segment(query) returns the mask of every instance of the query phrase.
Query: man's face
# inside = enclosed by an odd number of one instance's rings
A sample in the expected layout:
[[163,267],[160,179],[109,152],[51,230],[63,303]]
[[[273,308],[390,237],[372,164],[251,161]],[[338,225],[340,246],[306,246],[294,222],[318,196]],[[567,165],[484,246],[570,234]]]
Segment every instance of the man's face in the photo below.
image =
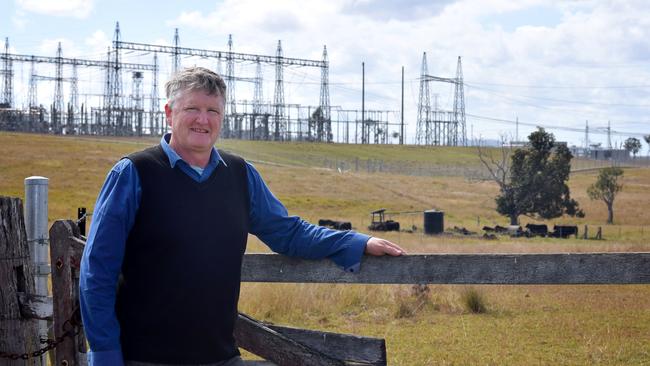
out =
[[219,136],[224,115],[225,102],[223,96],[209,95],[203,90],[187,90],[181,92],[174,98],[172,106],[164,105],[167,119],[172,131],[170,145],[180,156],[186,159],[183,155],[187,154],[192,155],[210,152]]

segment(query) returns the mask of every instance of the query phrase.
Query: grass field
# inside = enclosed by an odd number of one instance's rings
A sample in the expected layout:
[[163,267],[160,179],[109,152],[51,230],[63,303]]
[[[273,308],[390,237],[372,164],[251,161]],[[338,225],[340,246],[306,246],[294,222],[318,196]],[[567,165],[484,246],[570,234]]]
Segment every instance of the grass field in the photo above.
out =
[[[240,309],[258,319],[287,325],[386,338],[390,364],[401,365],[565,365],[650,365],[650,285],[602,286],[473,286],[483,298],[488,311],[477,315],[467,310],[461,295],[471,286],[429,286],[429,292],[417,292],[410,286],[243,284]],[[324,218],[348,220],[361,232],[369,222],[369,211],[383,207],[398,213],[391,216],[405,227],[417,226],[416,232],[385,233],[384,237],[396,241],[412,253],[498,253],[620,251],[650,251],[650,169],[625,169],[624,189],[615,202],[615,225],[604,225],[606,214],[605,204],[587,199],[586,189],[595,179],[597,171],[573,173],[569,185],[573,194],[587,214],[583,219],[561,218],[547,223],[572,223],[589,226],[591,235],[601,225],[605,240],[518,239],[502,238],[492,241],[458,235],[426,236],[421,233],[422,215],[402,213],[435,208],[445,211],[445,227],[461,226],[477,232],[483,225],[506,224],[507,220],[494,212],[495,183],[457,176],[435,176],[374,173],[322,168],[322,160],[345,161],[376,159],[401,165],[454,166],[473,169],[479,166],[474,149],[255,142],[227,140],[218,144],[253,161],[273,191],[293,213],[312,221]],[[75,218],[77,207],[84,206],[92,212],[94,201],[108,170],[122,156],[155,143],[157,139],[127,139],[81,138],[18,134],[0,132],[0,194],[19,197],[24,195],[23,179],[34,174],[50,178],[49,219]],[[249,242],[249,252],[268,250],[253,237]]]

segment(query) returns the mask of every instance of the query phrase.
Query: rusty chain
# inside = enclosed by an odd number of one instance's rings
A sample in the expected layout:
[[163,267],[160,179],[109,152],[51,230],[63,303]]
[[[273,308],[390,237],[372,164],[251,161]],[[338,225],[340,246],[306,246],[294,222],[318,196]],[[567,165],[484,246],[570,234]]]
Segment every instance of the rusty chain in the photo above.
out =
[[27,360],[31,358],[38,357],[54,349],[60,344],[64,342],[66,338],[71,338],[79,334],[82,324],[81,320],[80,309],[77,307],[73,312],[70,318],[64,322],[63,327],[64,333],[60,336],[53,339],[40,339],[40,344],[47,344],[38,350],[28,353],[19,354],[17,353],[11,353],[0,351],[0,358],[5,358],[13,360],[19,360],[17,359]]

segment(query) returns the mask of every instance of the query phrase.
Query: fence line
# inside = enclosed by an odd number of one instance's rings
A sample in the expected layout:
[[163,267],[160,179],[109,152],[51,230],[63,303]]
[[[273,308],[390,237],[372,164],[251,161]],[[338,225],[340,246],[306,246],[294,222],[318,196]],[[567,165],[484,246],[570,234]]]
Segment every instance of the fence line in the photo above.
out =
[[[242,281],[263,282],[399,284],[650,284],[650,253],[565,253],[561,254],[462,254],[409,255],[400,257],[363,257],[360,273],[346,273],[328,260],[315,261],[290,258],[274,254],[245,254],[242,268]],[[28,326],[27,318],[50,318],[54,320],[55,336],[62,339],[55,353],[57,365],[84,365],[86,349],[83,332],[69,337],[78,304],[78,272],[84,241],[75,222],[70,220],[55,221],[50,230],[53,298],[33,296],[31,287],[23,287],[20,303],[0,304],[5,307],[11,306],[12,319],[0,318],[0,332],[19,319],[22,327]],[[264,324],[241,314],[237,321],[235,336],[239,346],[270,361],[274,364],[291,366],[306,365],[342,366],[351,364],[386,365],[385,341],[380,339],[297,329]],[[16,216],[22,216],[19,198],[0,198],[2,223],[17,222]],[[3,294],[8,283],[14,283],[22,278],[28,283],[33,280],[33,274],[25,273],[19,274],[13,270],[7,273],[0,271]],[[0,249],[14,245],[14,241],[2,233],[19,233],[21,228],[13,226],[0,229]],[[24,352],[26,345],[6,342],[4,336],[0,341],[0,356],[9,352]],[[249,365],[272,365],[269,363],[247,361]],[[5,362],[0,358],[0,365],[18,365]],[[0,261],[0,269],[6,261]],[[51,311],[47,304],[53,304]]]

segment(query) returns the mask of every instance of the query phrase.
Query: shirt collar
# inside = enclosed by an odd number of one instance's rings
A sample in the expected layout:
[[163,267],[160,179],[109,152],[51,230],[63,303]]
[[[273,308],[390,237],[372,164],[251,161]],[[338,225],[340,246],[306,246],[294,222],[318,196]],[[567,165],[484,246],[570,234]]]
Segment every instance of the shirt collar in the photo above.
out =
[[[174,168],[176,164],[179,160],[185,162],[178,154],[169,144],[171,137],[171,133],[167,133],[162,136],[160,143],[163,150],[167,156],[169,160],[171,167]],[[212,147],[212,149],[208,166],[212,165],[216,167],[219,163],[223,163],[227,167],[226,162],[222,158],[216,148]]]

